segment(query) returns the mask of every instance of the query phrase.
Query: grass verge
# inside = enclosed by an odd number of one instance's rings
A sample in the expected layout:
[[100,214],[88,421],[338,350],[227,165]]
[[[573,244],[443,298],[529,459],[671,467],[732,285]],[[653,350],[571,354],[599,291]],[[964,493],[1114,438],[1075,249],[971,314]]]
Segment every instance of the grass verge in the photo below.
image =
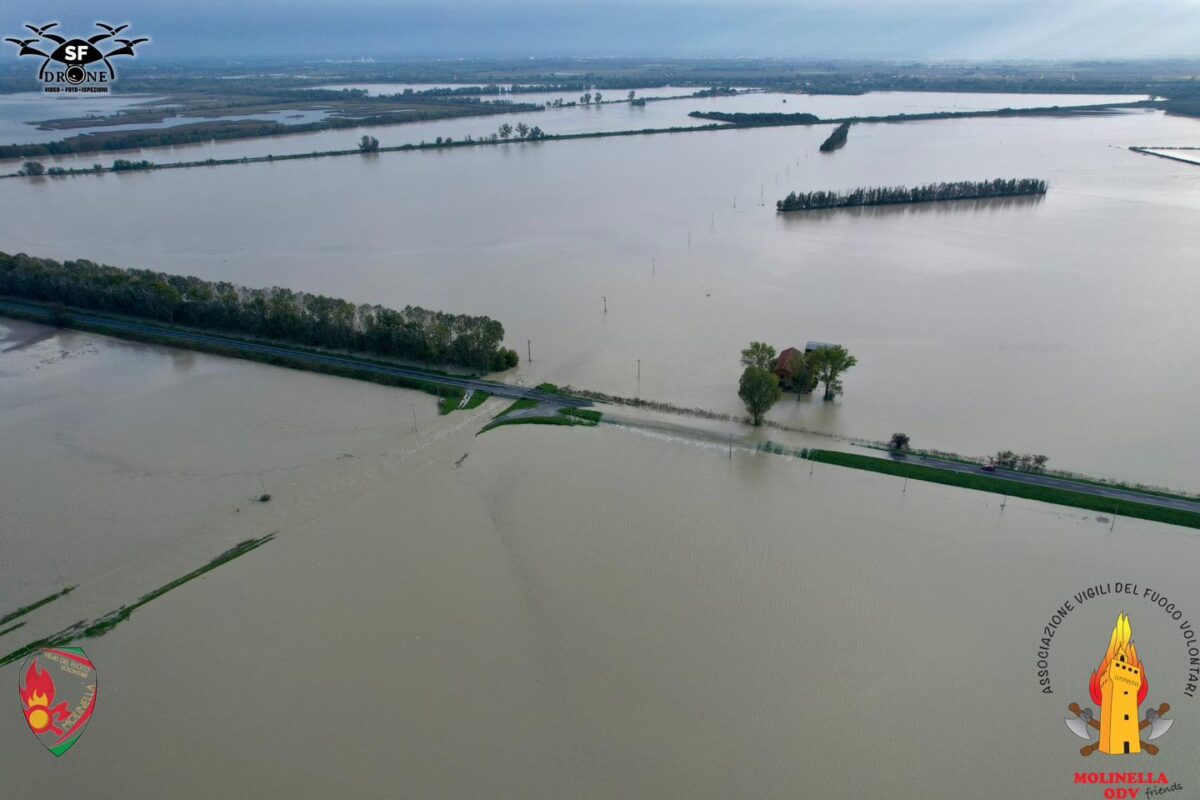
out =
[[82,638],[93,638],[103,635],[130,617],[134,611],[166,593],[200,576],[273,540],[275,533],[260,538],[243,541],[213,559],[206,564],[144,595],[134,602],[107,613],[92,621],[82,621],[49,636],[26,645],[0,658],[0,666],[21,660],[34,651],[48,647],[60,647]]
[[815,449],[808,451],[808,457],[815,461],[913,479],[971,489],[1105,513],[1200,529],[1200,514],[1187,511],[1158,507],[1127,500],[1102,497],[1063,489],[1027,484],[974,472],[959,473],[922,465],[835,451]]
[[0,631],[0,637],[19,629],[25,626],[26,622],[22,621],[10,627]]
[[54,594],[48,596],[28,605],[19,608],[7,614],[0,618],[0,627],[8,623],[35,610],[40,607],[68,594],[76,588],[75,586],[69,586]]
[[589,427],[597,425],[601,419],[601,412],[589,409],[581,409],[570,407],[559,408],[553,413],[542,416],[523,416],[515,418],[507,418],[511,412],[530,409],[538,406],[538,401],[527,399],[519,399],[499,414],[490,423],[480,430],[479,434],[503,425],[517,425],[521,424],[571,426],[585,426]]
[[[421,391],[437,396],[457,391],[457,400],[461,401],[463,390],[430,380],[385,374],[366,369],[309,360],[306,355],[332,356],[360,361],[365,366],[405,367],[429,373],[432,379],[447,373],[330,351],[323,351],[266,340],[258,340],[232,335],[219,331],[164,326],[164,335],[90,324],[68,317],[55,322],[62,327],[95,333],[116,338],[196,351],[273,365]],[[224,338],[231,342],[229,347],[209,342],[197,342],[168,335],[172,330]],[[297,352],[295,357],[239,349],[238,344],[262,345],[276,347],[286,347]],[[53,324],[43,315],[5,308],[1,315],[43,324]],[[153,320],[120,317],[85,310],[81,312],[92,316],[143,325],[157,325]],[[38,307],[46,307],[22,299],[18,302]]]

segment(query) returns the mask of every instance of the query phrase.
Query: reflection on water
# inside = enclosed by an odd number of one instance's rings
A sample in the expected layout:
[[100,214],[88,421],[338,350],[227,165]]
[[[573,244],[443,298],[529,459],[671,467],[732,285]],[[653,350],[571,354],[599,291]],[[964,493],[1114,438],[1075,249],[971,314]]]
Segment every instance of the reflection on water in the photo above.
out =
[[[164,442],[157,415],[113,438],[120,421],[82,457],[62,463],[54,442],[1,429],[9,469],[34,469],[49,456],[81,490],[97,482],[122,499],[88,516],[135,530],[153,518],[166,539],[124,570],[78,562],[79,590],[47,611],[69,622],[104,610],[212,558],[248,512],[247,526],[280,531],[272,544],[152,602],[128,623],[87,644],[110,689],[84,742],[48,771],[39,746],[18,723],[0,726],[0,767],[7,784],[48,798],[128,796],[129,786],[170,785],[179,799],[237,796],[250,784],[267,797],[387,796],[398,785],[421,797],[761,797],[964,798],[1002,786],[1004,793],[1052,797],[1095,796],[1070,788],[1081,763],[1076,740],[1062,725],[1066,703],[1081,698],[1118,606],[1085,605],[1054,639],[1055,695],[1041,694],[1030,654],[1046,618],[1075,592],[1111,575],[1152,585],[1194,615],[1200,600],[1191,572],[1197,538],[1168,527],[1122,519],[1115,535],[1092,514],[976,493],[818,465],[767,455],[724,451],[618,429],[501,428],[479,438],[452,417],[422,420],[422,434],[401,440],[402,418],[376,429],[384,404],[346,402],[359,383],[200,356],[219,391],[136,391],[130,402],[143,413],[173,401],[198,420]],[[276,458],[297,434],[308,449],[349,447],[354,455],[284,481],[272,472],[273,503],[235,513],[223,493],[208,491],[213,475],[265,452]],[[1146,601],[1132,600],[1139,648],[1161,671],[1157,690],[1186,719],[1175,624]],[[1165,744],[1152,766],[1189,787],[1200,777],[1183,735]],[[956,708],[979,708],[983,720],[966,736],[946,736]],[[22,521],[46,536],[56,528],[44,505]],[[45,425],[69,423],[78,405],[40,412]],[[92,391],[91,402],[112,409],[124,390]],[[366,386],[370,394],[402,405],[405,391]],[[71,535],[103,549],[115,541],[76,528]],[[334,401],[338,412],[322,419],[311,410]],[[137,475],[138,465],[156,467],[155,483]],[[249,437],[228,439],[231,424]],[[1154,565],[1144,577],[1130,564]],[[203,510],[202,530],[188,523]]]
[[[783,347],[811,340],[842,342],[859,358],[838,403],[784,401],[770,415],[783,424],[879,440],[903,430],[919,445],[982,455],[1004,449],[1049,454],[1053,466],[1189,488],[1200,471],[1200,427],[1183,425],[1200,385],[1192,296],[1200,293],[1200,243],[1185,235],[1200,208],[1193,165],[1129,153],[1129,142],[1184,141],[1198,129],[1196,120],[1145,112],[1093,118],[986,119],[854,126],[847,146],[830,157],[816,151],[829,126],[588,140],[35,182],[9,182],[0,197],[4,250],[157,269],[258,286],[281,286],[399,307],[409,304],[491,315],[505,324],[509,344],[522,352],[530,339],[535,359],[507,379],[554,383],[738,414],[737,353],[753,339]],[[1046,178],[1051,190],[1042,198],[780,216],[772,204],[789,191],[979,179],[990,175]]]
[[1044,195],[1021,195],[1007,197],[985,198],[947,202],[932,202],[821,209],[784,213],[777,216],[784,223],[790,225],[826,222],[839,215],[845,215],[854,218],[887,218],[929,214],[944,216],[986,214],[1038,206],[1044,199]]

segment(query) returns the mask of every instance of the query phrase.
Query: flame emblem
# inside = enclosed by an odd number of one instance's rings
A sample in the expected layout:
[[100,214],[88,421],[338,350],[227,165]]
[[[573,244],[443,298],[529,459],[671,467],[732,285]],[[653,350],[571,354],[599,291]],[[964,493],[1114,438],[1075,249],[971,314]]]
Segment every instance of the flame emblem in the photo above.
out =
[[18,692],[26,722],[34,735],[56,757],[61,756],[71,748],[82,734],[92,716],[98,694],[95,667],[81,648],[65,647],[53,649],[42,649],[29,657],[21,668]]

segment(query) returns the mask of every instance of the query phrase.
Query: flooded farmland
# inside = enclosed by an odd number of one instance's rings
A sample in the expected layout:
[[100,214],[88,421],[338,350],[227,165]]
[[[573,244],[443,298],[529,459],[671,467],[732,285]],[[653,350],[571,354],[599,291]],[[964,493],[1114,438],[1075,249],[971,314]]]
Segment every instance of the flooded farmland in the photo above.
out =
[[[7,181],[0,196],[0,239],[5,250],[185,273],[259,286],[277,285],[393,306],[414,305],[490,315],[505,323],[510,346],[534,357],[505,378],[561,384],[736,414],[737,351],[756,338],[782,348],[811,340],[840,342],[859,358],[839,402],[785,399],[770,416],[784,425],[877,440],[903,429],[920,445],[980,455],[1004,448],[1049,454],[1052,466],[1194,490],[1200,462],[1200,428],[1178,425],[1200,385],[1191,297],[1200,289],[1197,242],[1177,234],[1191,225],[1200,206],[1193,165],[1129,153],[1131,143],[1196,141],[1200,128],[1195,120],[1139,111],[1077,117],[978,119],[854,126],[847,147],[832,156],[816,152],[830,127],[760,129],[545,143],[59,180]],[[1033,199],[778,215],[771,204],[789,191],[998,177],[1045,177],[1050,193]],[[812,99],[845,105],[884,102],[869,96]],[[713,100],[763,102],[763,94]]]
[[[1186,530],[1122,519],[1114,532],[1086,512],[936,486],[784,459],[618,429],[505,428],[474,436],[495,405],[438,418],[428,396],[367,384],[6,322],[0,381],[5,459],[0,504],[25,508],[3,553],[3,608],[67,581],[81,588],[32,615],[26,637],[114,608],[249,536],[279,531],[273,543],[151,603],[110,634],[84,642],[104,685],[97,714],[81,744],[51,769],[18,717],[0,727],[0,773],[46,797],[124,798],[130,785],[171,785],[176,798],[236,797],[250,784],[263,794],[324,798],[353,783],[364,794],[384,794],[397,785],[418,796],[573,797],[651,796],[776,797],[837,795],[960,798],[1000,785],[1006,792],[1092,798],[1097,789],[1071,785],[1078,742],[1062,724],[1066,703],[1079,699],[1113,622],[1100,606],[1083,605],[1055,640],[1053,696],[1042,695],[1033,664],[1041,624],[1074,592],[1096,582],[1126,579],[1164,590],[1192,614],[1200,605],[1191,570],[1197,539]],[[1188,715],[1170,620],[1145,600],[1129,606],[1160,697]],[[1200,779],[1195,761],[1177,739],[1152,764],[1187,787]],[[979,709],[970,737],[950,733],[960,708]],[[270,504],[249,501],[266,487]]]

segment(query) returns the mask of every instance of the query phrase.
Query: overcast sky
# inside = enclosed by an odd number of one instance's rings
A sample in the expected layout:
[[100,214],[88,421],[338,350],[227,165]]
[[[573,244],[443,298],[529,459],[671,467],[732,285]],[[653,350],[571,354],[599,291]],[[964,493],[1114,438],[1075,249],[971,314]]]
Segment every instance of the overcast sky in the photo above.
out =
[[20,32],[24,23],[58,20],[70,34],[90,32],[93,22],[132,23],[130,33],[154,40],[139,55],[158,59],[205,56],[394,57],[529,55],[737,56],[954,59],[1054,59],[1200,56],[1200,0],[758,0],[443,0],[434,3],[403,0],[66,0],[2,0],[0,10],[5,37]]

